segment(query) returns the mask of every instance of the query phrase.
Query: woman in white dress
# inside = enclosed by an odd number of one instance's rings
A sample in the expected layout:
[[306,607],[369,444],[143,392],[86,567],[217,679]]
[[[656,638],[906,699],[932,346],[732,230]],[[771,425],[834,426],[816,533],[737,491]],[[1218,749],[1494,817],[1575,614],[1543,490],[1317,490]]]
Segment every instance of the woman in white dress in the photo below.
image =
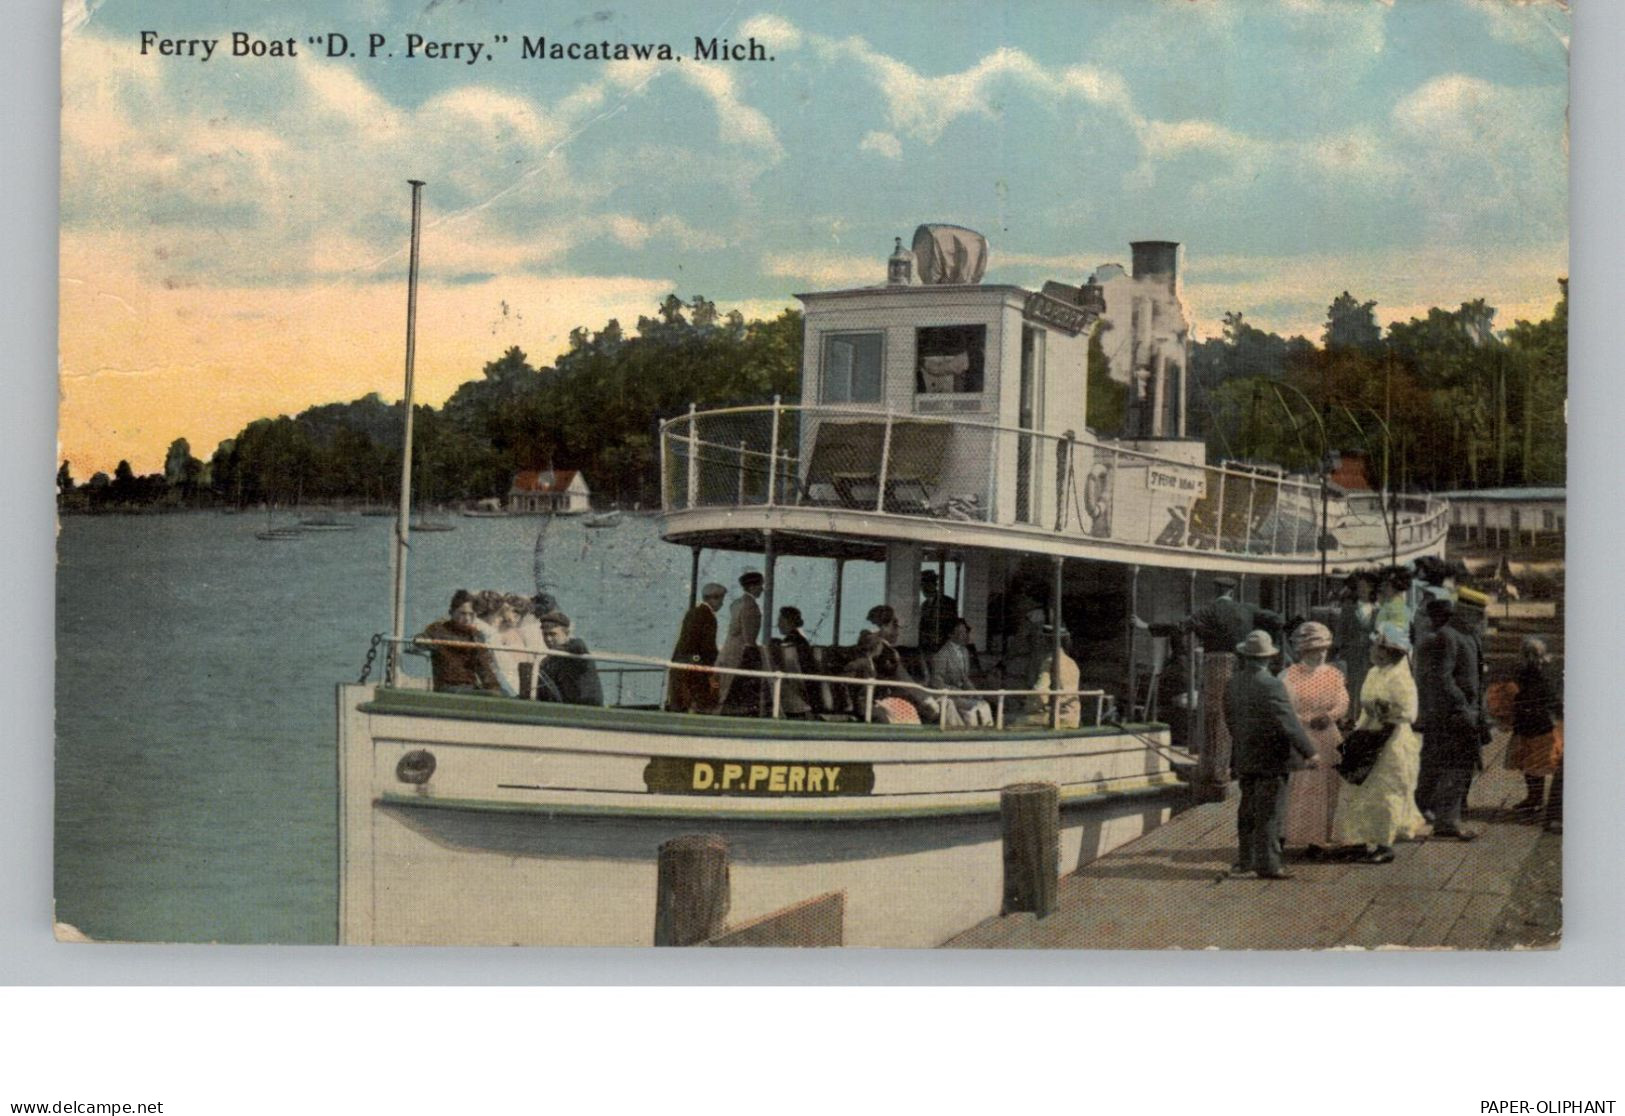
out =
[[1399,839],[1412,839],[1426,832],[1426,824],[1414,802],[1420,764],[1420,739],[1411,726],[1419,711],[1416,685],[1408,664],[1410,646],[1407,631],[1392,622],[1380,624],[1372,637],[1372,661],[1361,691],[1360,714],[1356,729],[1387,731],[1387,739],[1365,781],[1345,786],[1338,801],[1335,829],[1340,841],[1355,848],[1356,858],[1366,863],[1383,864],[1394,860],[1393,845]]

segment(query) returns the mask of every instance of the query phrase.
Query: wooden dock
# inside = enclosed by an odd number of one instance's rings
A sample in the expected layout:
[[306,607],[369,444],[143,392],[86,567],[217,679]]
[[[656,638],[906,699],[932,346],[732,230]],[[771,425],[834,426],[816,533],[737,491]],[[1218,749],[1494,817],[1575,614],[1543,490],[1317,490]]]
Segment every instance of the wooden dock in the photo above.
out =
[[1160,828],[1061,879],[1057,909],[1045,919],[1022,913],[988,919],[945,943],[950,948],[1187,949],[1466,948],[1551,947],[1557,944],[1560,839],[1509,809],[1524,796],[1521,775],[1499,768],[1507,741],[1504,732],[1484,751],[1488,770],[1476,779],[1469,801],[1468,824],[1482,835],[1472,843],[1441,839],[1400,843],[1392,864],[1320,863],[1288,859],[1292,880],[1221,879],[1223,871],[1235,858],[1236,791],[1226,802],[1189,808]]

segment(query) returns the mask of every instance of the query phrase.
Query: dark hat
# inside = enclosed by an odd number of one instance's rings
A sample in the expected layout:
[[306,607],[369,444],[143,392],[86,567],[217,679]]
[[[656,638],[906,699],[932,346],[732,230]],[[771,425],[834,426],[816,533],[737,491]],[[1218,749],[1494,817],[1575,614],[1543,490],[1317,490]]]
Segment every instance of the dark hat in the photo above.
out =
[[1219,575],[1214,577],[1213,582],[1214,586],[1219,589],[1230,588],[1236,588],[1239,584],[1235,577],[1227,575]]
[[741,575],[738,580],[741,586],[747,588],[753,585],[760,585],[765,583],[765,579],[762,573],[754,570],[750,570]]
[[922,584],[936,585],[938,581],[938,576],[936,572],[928,570],[923,572],[920,577]]
[[1426,614],[1430,617],[1449,617],[1455,610],[1455,603],[1448,596],[1436,596],[1428,600],[1425,605]]
[[570,624],[569,616],[555,609],[538,617],[538,623],[543,626],[552,625],[568,628]]

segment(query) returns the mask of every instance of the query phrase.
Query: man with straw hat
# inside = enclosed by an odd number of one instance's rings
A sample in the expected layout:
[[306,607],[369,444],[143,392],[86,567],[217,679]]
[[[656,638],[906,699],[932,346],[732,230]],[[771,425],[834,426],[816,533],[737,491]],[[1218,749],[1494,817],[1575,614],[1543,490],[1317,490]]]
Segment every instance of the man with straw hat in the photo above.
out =
[[1226,689],[1225,719],[1233,744],[1232,764],[1242,786],[1237,821],[1239,856],[1229,873],[1233,876],[1255,875],[1261,879],[1291,879],[1282,866],[1282,838],[1288,778],[1293,770],[1318,765],[1316,749],[1293,710],[1285,685],[1269,671],[1268,664],[1279,653],[1268,632],[1254,629],[1234,649],[1239,664]]

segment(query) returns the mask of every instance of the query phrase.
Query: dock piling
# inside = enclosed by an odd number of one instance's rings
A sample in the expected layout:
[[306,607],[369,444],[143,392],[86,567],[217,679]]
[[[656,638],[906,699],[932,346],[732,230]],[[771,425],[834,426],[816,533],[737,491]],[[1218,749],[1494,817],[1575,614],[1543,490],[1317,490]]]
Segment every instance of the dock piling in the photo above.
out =
[[722,837],[714,835],[685,835],[665,842],[659,847],[654,946],[691,946],[703,943],[723,930],[730,903],[729,849]]
[[1059,868],[1059,788],[1053,783],[1021,783],[1002,788],[1000,795],[1004,874],[1002,914],[1030,912],[1041,918],[1053,912],[1057,904]]

